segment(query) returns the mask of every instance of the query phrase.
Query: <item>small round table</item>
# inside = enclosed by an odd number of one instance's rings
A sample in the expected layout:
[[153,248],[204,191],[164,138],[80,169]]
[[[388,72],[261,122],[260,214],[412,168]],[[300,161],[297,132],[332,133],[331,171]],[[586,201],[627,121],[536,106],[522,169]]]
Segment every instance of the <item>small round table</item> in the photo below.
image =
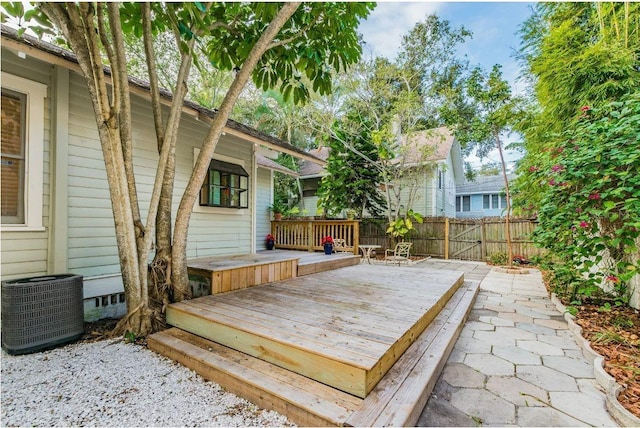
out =
[[381,245],[359,245],[359,248],[362,253],[362,256],[361,263],[367,262],[368,264],[372,264],[371,261],[371,254],[372,250],[382,248]]

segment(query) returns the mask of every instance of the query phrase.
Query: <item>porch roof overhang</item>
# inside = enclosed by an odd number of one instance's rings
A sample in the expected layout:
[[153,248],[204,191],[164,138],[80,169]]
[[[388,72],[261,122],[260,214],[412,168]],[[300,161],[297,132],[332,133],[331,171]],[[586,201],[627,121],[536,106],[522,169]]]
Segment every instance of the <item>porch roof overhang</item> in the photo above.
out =
[[259,167],[289,175],[293,177],[299,177],[298,173],[284,166],[279,164],[273,160],[261,154],[256,154],[256,160]]
[[[1,27],[2,47],[21,53],[51,64],[60,66],[81,74],[81,70],[76,57],[74,53],[60,47],[26,34],[19,36],[17,30],[3,24]],[[224,132],[255,144],[261,145],[273,150],[291,155],[297,158],[309,161],[322,166],[327,165],[325,161],[284,141],[261,132],[231,119],[228,119],[225,127]],[[206,123],[211,123],[217,112],[217,109],[210,109],[188,100],[183,103],[182,112]],[[150,100],[150,83],[133,77],[129,77],[130,92]],[[162,102],[166,105],[170,105],[172,98],[172,94],[168,89],[160,88]],[[110,76],[110,68],[105,66],[106,77]]]

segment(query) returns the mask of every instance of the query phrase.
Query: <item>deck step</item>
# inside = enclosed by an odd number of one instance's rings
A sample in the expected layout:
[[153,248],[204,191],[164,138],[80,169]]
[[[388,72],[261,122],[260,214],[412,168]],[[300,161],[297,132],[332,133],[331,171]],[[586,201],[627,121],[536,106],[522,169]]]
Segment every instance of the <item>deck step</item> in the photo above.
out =
[[321,253],[316,253],[317,256],[301,259],[299,260],[297,268],[297,275],[302,276],[351,266],[360,264],[361,257],[344,253],[328,255]]
[[176,328],[171,329],[147,337],[149,348],[178,362],[195,371],[206,379],[213,381],[230,391],[265,409],[274,410],[288,417],[300,426],[324,426],[341,424],[360,404],[363,400],[264,361]]
[[368,270],[364,265],[341,271],[325,272],[310,276],[214,296],[206,296],[169,305],[166,311],[167,323],[223,345],[264,360],[354,395],[364,398],[438,314],[463,282],[463,275],[455,272],[440,275],[431,274],[427,284],[423,277],[412,283],[399,280],[403,274],[415,277],[411,272],[398,272],[382,267],[377,268],[375,277],[367,284],[353,276]]
[[345,424],[347,426],[415,426],[458,338],[479,291],[479,282],[465,282],[431,324],[412,345],[364,400],[360,408],[349,417]]
[[465,282],[456,292],[432,322],[386,374],[366,398],[362,399],[262,360],[175,328],[149,336],[148,340],[149,348],[194,370],[205,378],[216,382],[228,390],[251,401],[262,408],[275,410],[285,415],[298,425],[309,426],[411,426],[415,424],[460,332],[479,289],[478,283]]

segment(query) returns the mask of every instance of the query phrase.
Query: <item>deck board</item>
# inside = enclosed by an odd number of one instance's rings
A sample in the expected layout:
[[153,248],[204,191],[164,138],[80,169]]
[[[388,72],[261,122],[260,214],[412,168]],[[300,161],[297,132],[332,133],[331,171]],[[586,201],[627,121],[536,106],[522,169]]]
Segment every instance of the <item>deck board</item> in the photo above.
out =
[[355,265],[360,262],[360,257],[345,253],[328,255],[298,251],[272,250],[274,251],[262,251],[252,254],[207,257],[188,260],[188,272],[194,297],[198,297],[210,294],[220,294],[268,283],[279,281],[319,272]]
[[301,426],[414,426],[424,405],[460,331],[479,288],[477,284],[464,283],[434,320],[388,372],[366,398],[362,399],[255,358],[175,328],[149,336],[150,348],[191,368],[204,377],[266,409],[273,409],[289,417],[292,421]]
[[420,276],[410,270],[395,267],[361,265],[347,268],[244,289],[231,293],[205,297],[169,306],[167,310],[167,322],[173,325],[358,396],[364,398],[436,316],[463,281],[463,273],[438,271]]

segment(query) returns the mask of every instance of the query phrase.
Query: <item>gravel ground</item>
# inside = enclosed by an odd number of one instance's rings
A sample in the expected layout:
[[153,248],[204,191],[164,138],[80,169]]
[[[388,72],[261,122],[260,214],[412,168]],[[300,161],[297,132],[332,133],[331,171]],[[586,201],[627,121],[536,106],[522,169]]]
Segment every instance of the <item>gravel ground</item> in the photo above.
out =
[[1,426],[274,426],[293,425],[287,418],[273,411],[266,411],[224,390],[219,385],[205,380],[194,372],[139,345],[126,344],[121,341],[102,340],[97,342],[73,344],[43,352],[13,357],[2,351],[1,368]]

